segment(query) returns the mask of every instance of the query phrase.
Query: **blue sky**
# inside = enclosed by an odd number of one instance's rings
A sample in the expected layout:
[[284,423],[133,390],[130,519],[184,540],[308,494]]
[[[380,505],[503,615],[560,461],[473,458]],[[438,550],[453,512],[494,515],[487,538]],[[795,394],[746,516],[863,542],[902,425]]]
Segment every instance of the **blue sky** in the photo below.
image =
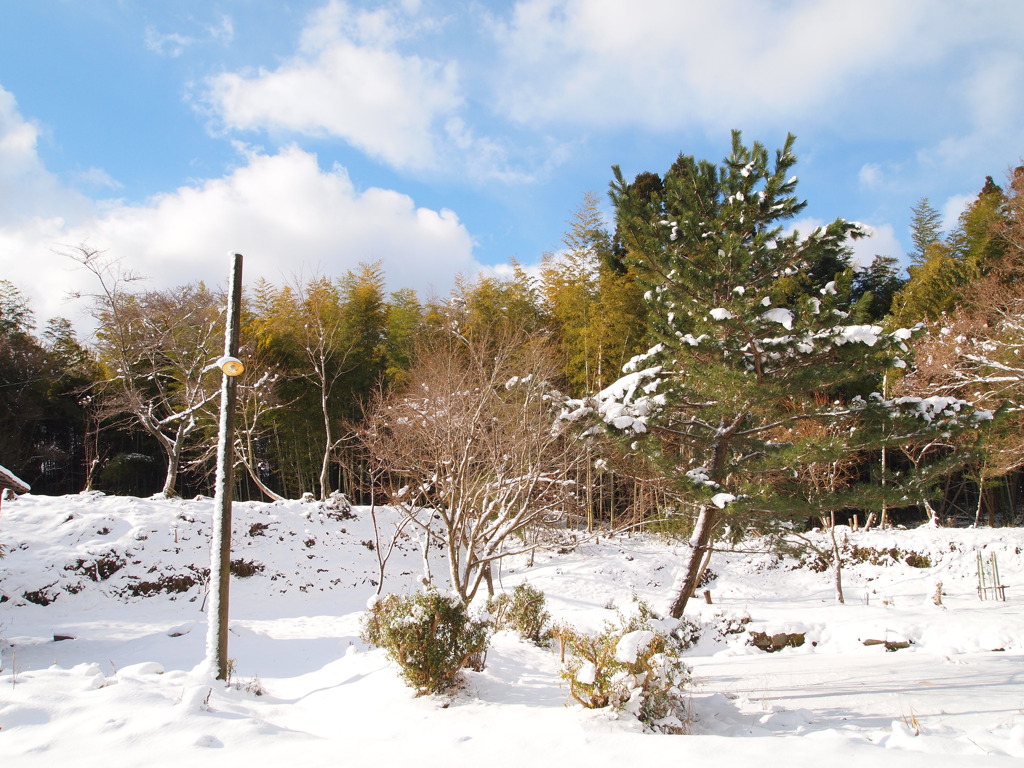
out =
[[198,280],[224,284],[230,251],[244,252],[246,284],[261,276],[279,284],[316,273],[338,275],[362,262],[381,262],[391,288],[414,287],[424,296],[447,293],[456,276],[500,269],[514,259],[527,267],[560,248],[567,221],[589,190],[605,197],[613,163],[629,177],[643,170],[664,172],[680,152],[718,161],[726,154],[732,127],[774,149],[796,133],[800,195],[809,201],[800,229],[841,216],[863,222],[877,233],[857,250],[864,261],[876,253],[902,257],[909,245],[909,208],[925,196],[952,221],[990,174],[1000,183],[1024,155],[1024,7],[1018,0],[737,0],[717,2],[674,0],[365,1],[143,0],[0,0],[0,273],[28,295],[40,321],[59,313],[76,319],[84,307],[64,300],[68,290],[91,290],[87,275],[62,253],[79,244],[106,251],[159,288]]

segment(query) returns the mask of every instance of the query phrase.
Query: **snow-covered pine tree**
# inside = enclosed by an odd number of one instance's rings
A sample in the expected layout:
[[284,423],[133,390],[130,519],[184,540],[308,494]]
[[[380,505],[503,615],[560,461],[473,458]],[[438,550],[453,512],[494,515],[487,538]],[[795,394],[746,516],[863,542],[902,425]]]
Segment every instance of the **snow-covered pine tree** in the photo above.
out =
[[[855,224],[839,219],[804,236],[781,228],[806,206],[795,197],[793,139],[790,135],[772,163],[763,145],[744,146],[739,132],[733,132],[733,150],[721,166],[681,155],[659,184],[628,185],[617,166],[611,190],[620,238],[646,286],[652,329],[659,343],[628,366],[626,375],[590,401],[569,404],[568,418],[593,412],[629,438],[673,485],[677,503],[694,517],[691,552],[682,568],[670,612],[679,618],[692,592],[714,537],[728,519],[755,515],[766,521],[787,513],[809,514],[807,494],[795,487],[801,466],[962,424],[975,418],[966,403],[952,398],[887,400],[871,391],[887,367],[902,366],[910,331],[884,332],[881,327],[856,323],[845,295],[850,283],[848,239],[862,234]],[[825,441],[822,430],[801,429],[808,419],[832,426]]]

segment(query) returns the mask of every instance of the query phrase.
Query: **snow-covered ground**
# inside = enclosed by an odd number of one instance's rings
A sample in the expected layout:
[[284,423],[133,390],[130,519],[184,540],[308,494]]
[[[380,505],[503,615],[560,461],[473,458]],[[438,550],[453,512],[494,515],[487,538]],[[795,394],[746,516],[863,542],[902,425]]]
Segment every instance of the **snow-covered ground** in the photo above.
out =
[[[498,766],[690,764],[701,760],[724,766],[819,766],[823,764],[909,766],[1019,765],[1024,751],[1024,535],[1022,529],[847,532],[846,605],[835,604],[831,574],[762,552],[754,541],[744,553],[716,554],[710,604],[694,599],[687,610],[706,626],[702,641],[687,654],[696,679],[689,736],[646,735],[637,722],[567,705],[556,651],[535,648],[504,632],[494,636],[485,671],[467,673],[465,690],[452,699],[414,697],[382,654],[359,640],[359,619],[378,577],[369,511],[356,508],[353,517],[317,503],[235,504],[233,554],[254,575],[232,581],[230,653],[234,660],[234,686],[211,685],[202,674],[206,627],[202,568],[208,568],[211,501],[155,500],[85,494],[61,497],[25,496],[3,505],[0,536],[8,555],[0,563],[0,667],[0,755],[5,766],[481,765]],[[500,583],[507,590],[525,579],[548,595],[550,613],[559,621],[594,630],[631,606],[633,593],[659,608],[666,604],[684,544],[638,536],[583,542],[573,549],[539,551],[532,568],[524,560],[504,563]],[[416,542],[407,540],[390,561],[385,589],[402,592],[417,585],[423,562]],[[977,592],[977,553],[997,556],[1008,600],[980,601]],[[805,645],[769,654],[750,645],[750,632],[804,634]],[[941,582],[942,606],[931,600]]]

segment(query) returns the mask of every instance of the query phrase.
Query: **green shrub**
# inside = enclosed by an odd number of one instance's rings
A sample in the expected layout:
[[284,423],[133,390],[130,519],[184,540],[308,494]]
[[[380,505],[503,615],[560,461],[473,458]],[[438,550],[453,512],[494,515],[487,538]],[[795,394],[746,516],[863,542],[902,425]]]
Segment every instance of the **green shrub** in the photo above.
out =
[[263,571],[266,567],[261,563],[250,560],[246,560],[240,558],[229,561],[229,570],[231,574],[237,578],[249,578]]
[[486,607],[492,617],[495,629],[500,630],[508,629],[517,632],[522,638],[539,646],[549,645],[552,634],[549,626],[550,614],[545,610],[546,599],[543,592],[527,584],[520,584],[510,593],[501,593],[489,599]]
[[868,562],[874,565],[883,566],[889,566],[901,560],[911,567],[918,568],[930,568],[933,564],[928,554],[900,550],[897,546],[880,550],[869,547],[862,547],[852,546],[850,554],[851,559],[860,562]]
[[366,642],[385,649],[389,657],[399,666],[402,676],[418,695],[449,692],[457,686],[462,668],[482,669],[490,631],[490,622],[472,618],[462,600],[456,596],[443,595],[432,589],[401,597],[391,593],[376,601],[364,617],[361,635]]
[[931,568],[933,564],[929,555],[911,551],[904,554],[904,560],[908,566],[922,569]]
[[604,630],[597,634],[582,633],[570,627],[559,627],[555,633],[562,643],[565,660],[561,676],[568,685],[570,697],[587,708],[610,707],[618,713],[626,712],[633,715],[651,730],[666,733],[683,733],[687,719],[683,689],[690,679],[690,670],[680,656],[693,640],[694,627],[685,620],[674,622],[662,621],[643,601],[637,601],[637,614],[627,618],[620,615],[618,624],[606,623]]

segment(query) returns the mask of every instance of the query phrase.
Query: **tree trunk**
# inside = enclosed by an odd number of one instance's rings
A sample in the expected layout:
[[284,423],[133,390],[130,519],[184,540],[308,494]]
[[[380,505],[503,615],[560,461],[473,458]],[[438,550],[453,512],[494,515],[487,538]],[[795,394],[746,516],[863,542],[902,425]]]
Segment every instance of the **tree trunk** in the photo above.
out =
[[179,459],[176,454],[169,458],[167,472],[161,492],[163,497],[168,498],[175,496],[175,481]]
[[709,547],[713,532],[717,524],[719,516],[714,509],[707,506],[701,506],[695,529],[690,541],[690,552],[685,565],[685,574],[682,584],[670,610],[670,615],[677,619],[682,617],[687,601],[696,588],[705,554]]
[[163,486],[161,493],[165,498],[171,498],[175,496],[175,486],[179,468],[182,449],[184,441],[184,436],[183,431],[179,428],[173,441],[163,441],[167,459],[167,469]]
[[98,421],[94,418],[92,408],[87,411],[87,422],[86,433],[83,441],[85,452],[86,466],[87,466],[84,491],[88,492],[94,490],[94,485],[103,464],[99,449],[99,430]]
[[701,582],[708,567],[713,553],[713,545],[709,542],[703,557],[692,589],[689,597],[693,597],[696,592],[697,585]]
[[240,460],[252,481],[260,491],[274,501],[279,501],[285,498],[278,494],[268,487],[260,478],[252,465],[251,461],[244,457],[240,457]]
[[836,522],[834,510],[831,515],[830,535],[833,549],[835,588],[837,602],[840,604],[845,604],[842,582],[842,555],[836,537],[835,530]]
[[328,407],[326,390],[321,389],[321,397],[322,413],[324,418],[325,432],[325,443],[320,476],[320,496],[321,500],[326,501],[329,493],[328,489],[330,456],[332,449],[332,434]]
[[429,526],[424,533],[420,543],[421,545],[421,551],[423,571],[421,581],[424,586],[431,584],[433,579],[432,574],[429,557],[429,552],[431,541]]
[[484,579],[487,587],[488,597],[494,597],[495,592],[493,580],[492,561],[488,561],[484,566]]

